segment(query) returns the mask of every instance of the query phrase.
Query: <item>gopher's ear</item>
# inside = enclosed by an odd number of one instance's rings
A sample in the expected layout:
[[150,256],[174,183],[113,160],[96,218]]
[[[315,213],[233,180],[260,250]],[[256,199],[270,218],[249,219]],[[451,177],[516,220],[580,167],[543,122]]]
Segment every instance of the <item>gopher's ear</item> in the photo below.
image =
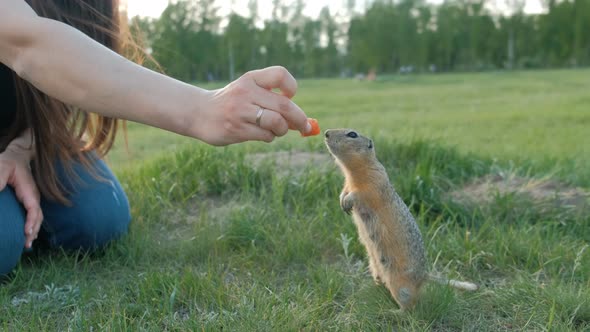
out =
[[371,140],[369,140],[368,147],[370,149],[374,148],[373,147],[373,141]]

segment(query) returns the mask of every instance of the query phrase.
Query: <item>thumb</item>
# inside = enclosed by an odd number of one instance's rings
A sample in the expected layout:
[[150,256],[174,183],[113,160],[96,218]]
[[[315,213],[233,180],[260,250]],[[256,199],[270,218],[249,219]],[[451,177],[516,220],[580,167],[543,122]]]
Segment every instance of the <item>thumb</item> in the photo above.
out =
[[26,211],[25,232],[27,238],[26,241],[26,247],[30,248],[32,243],[36,238],[43,218],[40,206],[40,195],[32,176],[24,169],[15,170],[14,176],[10,179],[9,184],[14,188],[17,198],[22,204]]
[[33,179],[30,175],[26,174],[20,174],[19,176],[15,176],[15,181],[9,184],[14,187],[16,195],[26,209],[29,210],[35,208],[39,206],[39,193],[35,183]]
[[3,167],[0,163],[0,191],[3,191],[5,188],[8,182],[8,180],[10,176],[10,171],[7,167]]

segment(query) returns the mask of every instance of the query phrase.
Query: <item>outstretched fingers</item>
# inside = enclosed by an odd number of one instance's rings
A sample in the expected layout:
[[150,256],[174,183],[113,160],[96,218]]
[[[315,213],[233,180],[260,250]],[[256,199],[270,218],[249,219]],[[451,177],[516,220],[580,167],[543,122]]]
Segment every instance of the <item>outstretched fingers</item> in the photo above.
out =
[[289,125],[285,118],[278,113],[270,109],[259,107],[256,113],[256,117],[252,123],[254,123],[261,128],[270,132],[276,137],[280,137],[286,135],[289,129]]
[[[249,74],[260,89],[255,94],[255,101],[259,106],[277,113],[286,120],[289,129],[299,130],[303,134],[309,132],[311,128],[307,121],[307,117],[301,108],[294,103],[291,99],[295,94],[297,90],[297,84],[294,78],[285,68],[276,66],[250,72]],[[273,89],[279,89],[283,94],[273,92]]]
[[296,93],[298,87],[295,79],[288,70],[280,66],[273,66],[267,68],[251,71],[250,74],[258,86],[268,90],[278,89],[281,90],[282,94],[288,98],[292,98]]
[[246,124],[237,132],[237,136],[236,138],[240,141],[254,140],[255,141],[261,141],[269,143],[273,141],[277,135],[270,130],[265,128],[261,126],[260,127],[255,124]]
[[265,90],[261,90],[256,95],[257,104],[264,108],[275,112],[279,115],[284,118],[288,126],[288,129],[298,130],[303,133],[307,133],[309,131],[307,117],[301,108],[288,98],[279,94]]

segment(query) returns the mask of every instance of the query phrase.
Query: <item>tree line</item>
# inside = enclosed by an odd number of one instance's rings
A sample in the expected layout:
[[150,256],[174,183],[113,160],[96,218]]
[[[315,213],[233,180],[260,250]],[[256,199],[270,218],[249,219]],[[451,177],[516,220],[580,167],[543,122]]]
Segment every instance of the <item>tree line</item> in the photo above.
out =
[[362,13],[355,12],[355,0],[344,0],[345,7],[337,13],[331,13],[328,7],[323,8],[316,19],[303,15],[305,1],[273,0],[272,17],[264,20],[259,17],[257,0],[248,1],[249,15],[245,16],[233,12],[222,18],[215,0],[183,0],[170,3],[159,19],[133,17],[131,21],[133,32],[139,36],[157,63],[167,74],[186,81],[225,80],[232,79],[249,70],[277,64],[285,66],[297,77],[331,77],[371,71],[390,73],[401,71],[463,71],[584,66],[590,65],[590,0],[544,0],[545,13],[533,15],[523,12],[525,0],[506,0],[509,12],[500,12],[488,9],[492,0],[447,0],[437,6],[422,0],[372,0]]

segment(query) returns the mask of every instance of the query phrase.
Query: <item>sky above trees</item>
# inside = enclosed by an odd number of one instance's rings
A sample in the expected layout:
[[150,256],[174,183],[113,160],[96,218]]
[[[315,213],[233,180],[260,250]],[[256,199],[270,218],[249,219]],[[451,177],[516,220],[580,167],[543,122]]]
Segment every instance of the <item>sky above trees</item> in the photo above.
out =
[[[168,0],[127,0],[128,6],[128,12],[131,17],[136,15],[152,17],[158,17],[164,10],[168,4]],[[323,7],[328,6],[333,13],[344,8],[345,0],[309,0],[304,2],[306,3],[305,15],[316,18]],[[248,8],[247,1],[239,0],[216,0],[217,4],[221,7],[222,12],[229,12],[233,9],[241,15],[247,15]],[[527,13],[540,13],[542,10],[541,0],[524,0],[524,11]],[[272,11],[272,0],[259,0],[259,13],[262,18],[270,18]],[[515,0],[494,0],[494,6],[501,10],[506,10],[506,5]],[[366,0],[357,0],[356,4],[359,11],[365,8]],[[440,4],[445,0],[428,0],[428,2],[435,4]]]

